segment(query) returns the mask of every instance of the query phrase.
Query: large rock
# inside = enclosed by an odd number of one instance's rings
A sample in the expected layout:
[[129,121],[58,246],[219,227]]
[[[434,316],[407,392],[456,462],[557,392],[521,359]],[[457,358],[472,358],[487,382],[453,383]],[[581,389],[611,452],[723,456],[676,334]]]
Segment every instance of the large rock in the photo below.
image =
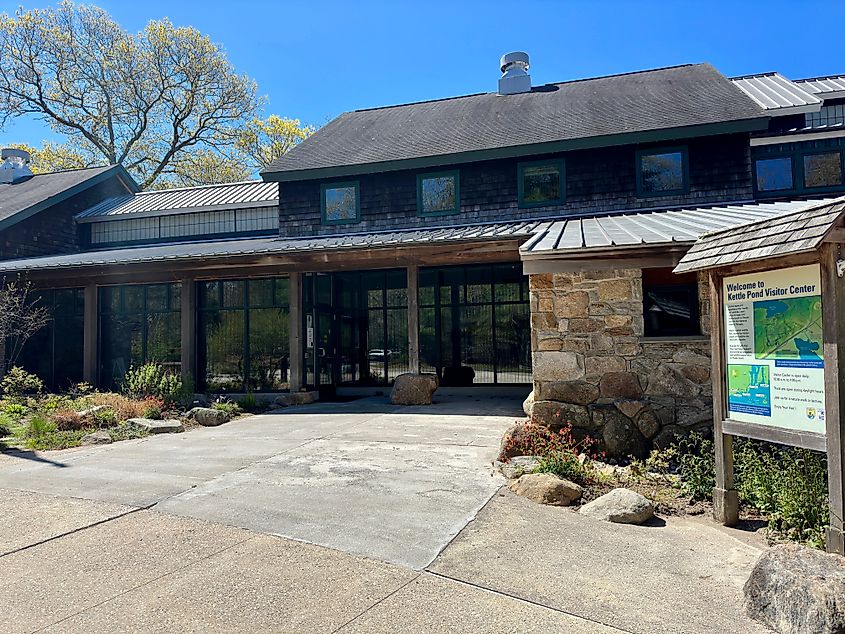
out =
[[438,377],[433,374],[404,373],[396,377],[390,398],[393,405],[428,405],[432,404],[432,398],[434,393],[439,386]]
[[639,399],[642,395],[642,389],[636,374],[629,372],[609,372],[601,376],[599,383],[599,389],[602,397],[616,399],[629,399],[634,400]]
[[533,375],[536,381],[570,381],[579,379],[584,376],[585,370],[583,356],[575,352],[561,351],[538,351],[533,354]]
[[182,432],[184,429],[180,420],[157,420],[141,418],[128,419],[127,424],[135,427],[150,434],[169,433],[175,433]]
[[594,407],[592,414],[597,427],[601,427],[601,435],[607,455],[614,458],[620,459],[632,456],[643,459],[647,454],[647,443],[635,423],[625,416],[612,405],[611,406]]
[[195,407],[186,414],[186,417],[203,426],[217,426],[225,423],[230,420],[229,414],[224,411],[211,408]]
[[650,439],[654,437],[660,430],[660,422],[656,414],[649,409],[645,409],[636,417],[635,422],[639,430],[645,438]]
[[744,587],[746,609],[751,617],[782,634],[829,634],[845,632],[845,558],[791,544],[772,547],[760,557]]
[[663,363],[650,375],[646,392],[648,395],[664,395],[677,397],[687,399],[696,397],[701,391],[701,387],[688,379],[682,375],[679,369],[669,364]]
[[539,458],[536,456],[514,456],[508,462],[503,464],[500,468],[501,473],[510,480],[518,478],[523,475],[532,473],[536,469],[539,464]]
[[592,428],[592,421],[588,409],[583,406],[553,401],[535,401],[532,410],[532,421],[536,423],[553,429],[557,429],[569,424],[573,427],[584,428]]
[[505,431],[500,444],[500,450],[497,458],[502,461],[507,461],[516,456],[524,454],[523,450],[515,445],[515,440],[522,432],[527,422],[523,421],[518,421],[513,424]]
[[113,442],[107,429],[98,429],[100,430],[87,434],[81,438],[81,445],[94,445],[109,444]]
[[582,506],[580,510],[582,514],[596,519],[615,523],[634,524],[641,524],[652,518],[654,514],[653,505],[647,498],[629,489],[617,488]]
[[304,392],[294,392],[281,395],[275,399],[274,404],[280,407],[285,407],[315,403],[319,398],[319,392],[315,391],[306,391]]
[[532,390],[526,398],[523,403],[523,410],[526,415],[530,418],[532,417],[534,403],[535,401],[535,392]]
[[588,405],[596,401],[599,396],[599,390],[596,386],[584,381],[553,381],[540,383],[539,396],[539,400],[545,400],[556,401],[579,405]]
[[508,484],[508,488],[515,493],[538,503],[559,506],[567,506],[580,499],[583,489],[578,485],[568,480],[562,479],[552,474],[531,474],[522,475]]

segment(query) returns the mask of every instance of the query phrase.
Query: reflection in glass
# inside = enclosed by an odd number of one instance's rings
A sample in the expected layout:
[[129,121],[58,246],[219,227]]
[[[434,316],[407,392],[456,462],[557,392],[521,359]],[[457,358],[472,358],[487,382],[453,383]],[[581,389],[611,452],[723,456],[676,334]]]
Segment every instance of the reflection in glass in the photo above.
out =
[[643,192],[650,193],[669,192],[683,190],[684,186],[683,159],[682,151],[664,153],[644,154],[640,155],[641,187]]
[[842,184],[842,169],[841,154],[838,150],[834,152],[828,152],[804,155],[804,186],[808,188],[836,186]]
[[549,164],[547,165],[539,165],[523,166],[522,171],[523,203],[533,203],[556,202],[561,200],[561,170],[559,164]]
[[325,220],[329,222],[339,222],[357,220],[358,214],[356,196],[356,188],[353,186],[344,186],[342,187],[325,187],[324,195]]
[[757,191],[772,191],[789,190],[793,188],[793,170],[791,157],[780,157],[768,159],[758,159],[755,163],[757,186]]
[[456,189],[456,176],[452,175],[421,177],[420,184],[421,213],[425,214],[430,213],[436,213],[449,212],[457,210]]

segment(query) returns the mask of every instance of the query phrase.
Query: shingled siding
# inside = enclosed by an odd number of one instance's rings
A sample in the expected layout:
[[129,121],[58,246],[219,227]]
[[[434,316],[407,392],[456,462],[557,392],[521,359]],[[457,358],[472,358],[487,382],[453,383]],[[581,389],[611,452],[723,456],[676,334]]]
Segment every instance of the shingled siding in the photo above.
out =
[[529,160],[565,157],[567,194],[564,204],[520,210],[517,203],[517,159],[509,159],[460,165],[461,211],[459,215],[422,218],[417,216],[416,171],[389,172],[335,179],[339,182],[357,180],[360,186],[361,222],[341,227],[320,225],[320,185],[322,181],[282,183],[280,191],[280,219],[282,235],[291,236],[338,234],[480,222],[560,216],[569,213],[590,213],[613,210],[658,208],[682,205],[748,200],[753,198],[747,135],[725,135],[688,141],[690,169],[690,191],[688,195],[636,198],[635,147],[631,146],[572,152],[565,154],[525,158]]
[[82,246],[77,226],[73,219],[76,214],[108,197],[127,193],[126,188],[114,177],[101,183],[97,184],[62,202],[13,225],[5,230],[0,230],[0,260],[79,252]]
[[[531,275],[529,280],[532,335],[534,392],[525,407],[537,422],[554,426],[570,421],[577,435],[588,435],[601,442],[610,455],[618,458],[631,454],[643,457],[652,446],[663,447],[692,430],[707,431],[712,425],[712,387],[710,379],[710,347],[708,338],[668,339],[643,337],[642,271],[637,268],[611,271]],[[710,323],[708,286],[700,275],[699,294],[702,333],[709,332]]]

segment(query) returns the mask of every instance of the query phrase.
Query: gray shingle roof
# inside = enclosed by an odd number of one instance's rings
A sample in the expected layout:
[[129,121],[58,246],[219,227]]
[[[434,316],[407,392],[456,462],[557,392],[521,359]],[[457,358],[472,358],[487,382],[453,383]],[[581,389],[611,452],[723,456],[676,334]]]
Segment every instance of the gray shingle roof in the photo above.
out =
[[741,89],[764,109],[775,114],[783,114],[809,111],[816,111],[822,106],[822,100],[800,85],[789,80],[777,73],[767,73],[763,74],[732,78],[733,83]]
[[84,211],[76,216],[77,220],[83,222],[118,219],[130,216],[144,216],[240,208],[272,206],[278,204],[278,184],[260,181],[244,182],[142,192],[137,194],[110,198]]
[[765,128],[764,110],[709,64],[696,64],[536,87],[529,93],[501,96],[489,93],[343,113],[268,167],[262,174],[267,180],[290,180],[359,173],[380,169],[404,169],[412,159],[425,166],[470,160],[642,141],[660,135],[670,138],[669,130],[699,126],[702,133],[732,124],[744,130]]
[[0,262],[0,271],[6,272],[85,268],[95,266],[181,261],[196,259],[219,259],[242,256],[303,253],[402,246],[426,245],[455,242],[515,239],[532,235],[540,223],[535,221],[448,227],[380,233],[358,234],[324,237],[290,238],[264,238],[172,244],[107,250]]
[[524,259],[566,255],[576,255],[592,250],[599,252],[614,249],[692,244],[704,234],[750,222],[782,215],[815,204],[803,200],[795,201],[759,203],[749,203],[647,212],[626,213],[599,217],[563,219],[541,225],[535,235],[523,245],[520,250]]
[[845,213],[845,196],[837,199],[806,203],[794,212],[730,229],[711,233],[702,237],[684,256],[676,268],[676,272],[692,271],[786,255],[807,252],[817,248],[838,219]]
[[128,188],[137,190],[137,186],[125,170],[120,166],[115,165],[55,172],[35,175],[23,181],[10,184],[0,184],[0,229],[3,229],[36,213],[60,202],[112,176],[120,176]]

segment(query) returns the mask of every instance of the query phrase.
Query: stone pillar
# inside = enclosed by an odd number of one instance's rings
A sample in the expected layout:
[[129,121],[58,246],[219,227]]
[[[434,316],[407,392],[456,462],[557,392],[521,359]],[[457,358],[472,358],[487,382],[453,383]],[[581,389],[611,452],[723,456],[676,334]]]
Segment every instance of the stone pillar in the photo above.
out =
[[289,392],[299,392],[303,386],[303,351],[302,332],[303,326],[302,321],[303,317],[302,310],[302,273],[294,272],[289,275],[289,296],[290,300],[289,315]]
[[183,381],[192,381],[196,387],[197,380],[197,286],[195,281],[191,278],[181,280],[181,372]]
[[84,315],[83,338],[83,375],[84,381],[92,385],[96,386],[98,382],[98,289],[94,282],[86,284],[84,291]]
[[407,270],[408,322],[408,340],[409,368],[411,372],[419,372],[420,366],[419,329],[418,275],[418,265],[408,265]]

